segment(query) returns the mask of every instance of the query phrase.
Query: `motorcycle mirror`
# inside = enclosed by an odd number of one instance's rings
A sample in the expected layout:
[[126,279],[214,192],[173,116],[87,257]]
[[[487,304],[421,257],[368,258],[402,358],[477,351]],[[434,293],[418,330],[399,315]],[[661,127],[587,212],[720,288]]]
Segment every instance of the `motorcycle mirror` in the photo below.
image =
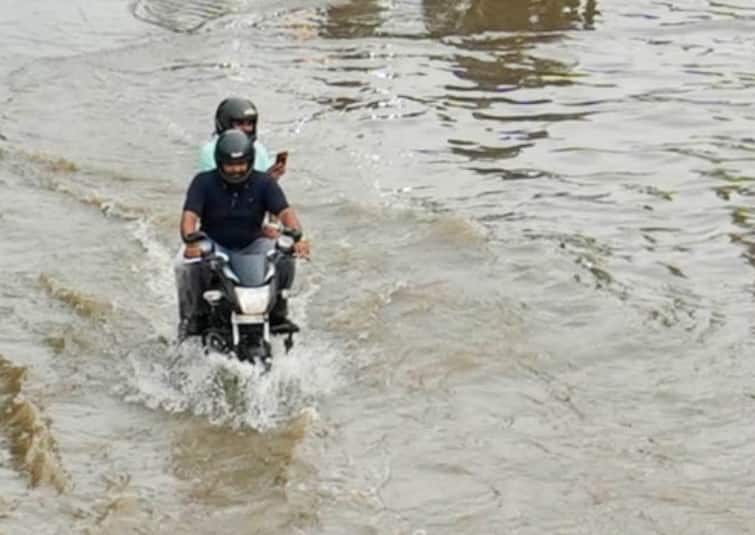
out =
[[222,291],[216,290],[208,290],[203,293],[203,297],[207,303],[213,306],[217,305],[221,301],[223,297]]

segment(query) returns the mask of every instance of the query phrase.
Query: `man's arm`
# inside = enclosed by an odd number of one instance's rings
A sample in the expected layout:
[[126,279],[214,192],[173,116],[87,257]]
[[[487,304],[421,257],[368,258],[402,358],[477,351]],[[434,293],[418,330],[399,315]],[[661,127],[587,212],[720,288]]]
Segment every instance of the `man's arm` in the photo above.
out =
[[299,230],[301,231],[302,229],[301,225],[295,212],[292,207],[287,207],[278,214],[276,215],[283,225],[289,228]]
[[[276,181],[270,181],[265,192],[265,200],[266,206],[270,212],[277,216],[281,223],[287,227],[301,232],[302,228],[301,224],[295,211],[289,205],[282,190]],[[309,244],[306,240],[300,239],[294,245],[296,255],[301,257],[308,258],[310,253]]]
[[186,236],[198,230],[199,216],[195,212],[188,210],[184,210],[182,214],[180,226],[180,233],[182,240],[186,238]]
[[[201,214],[204,213],[205,195],[205,185],[206,181],[201,178],[207,176],[202,174],[197,174],[192,180],[189,186],[184,203],[179,230],[183,242],[190,233],[198,231],[201,218]],[[197,246],[192,247],[187,244],[183,255],[188,258],[200,256],[201,252]]]
[[[284,226],[301,232],[302,228],[301,224],[293,208],[287,207],[276,215]],[[310,252],[309,241],[301,239],[294,244],[294,249],[297,256],[309,258]]]
[[[195,212],[188,210],[183,210],[180,225],[180,233],[182,240],[185,240],[188,235],[198,230],[200,218]],[[191,258],[201,256],[201,251],[198,242],[194,244],[187,244],[185,248],[184,255],[187,258]]]

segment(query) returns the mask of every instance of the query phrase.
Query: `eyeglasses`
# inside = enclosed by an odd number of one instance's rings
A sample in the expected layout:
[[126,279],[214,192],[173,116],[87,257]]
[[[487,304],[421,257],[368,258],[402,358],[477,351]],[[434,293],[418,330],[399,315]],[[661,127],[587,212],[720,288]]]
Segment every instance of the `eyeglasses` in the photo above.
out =
[[254,127],[255,123],[252,119],[243,119],[241,120],[235,120],[231,123],[233,127]]

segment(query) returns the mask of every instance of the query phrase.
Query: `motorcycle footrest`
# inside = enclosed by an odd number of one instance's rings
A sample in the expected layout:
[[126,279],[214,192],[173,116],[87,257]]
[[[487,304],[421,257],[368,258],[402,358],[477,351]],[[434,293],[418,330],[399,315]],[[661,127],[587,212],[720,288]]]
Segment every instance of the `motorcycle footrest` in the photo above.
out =
[[299,332],[300,328],[296,325],[288,322],[277,325],[271,325],[270,330],[270,334],[275,335],[294,334]]

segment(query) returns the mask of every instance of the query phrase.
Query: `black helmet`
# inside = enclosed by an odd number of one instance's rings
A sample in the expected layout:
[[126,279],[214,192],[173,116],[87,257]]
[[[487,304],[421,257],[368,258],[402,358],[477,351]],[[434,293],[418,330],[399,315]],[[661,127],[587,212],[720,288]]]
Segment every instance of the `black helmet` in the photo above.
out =
[[[214,157],[217,169],[223,179],[230,184],[240,184],[247,180],[252,173],[255,154],[253,142],[243,131],[236,129],[231,129],[224,132],[218,137],[214,153]],[[238,164],[246,162],[249,166],[246,172],[242,174],[227,174],[223,168],[223,164]]]
[[231,97],[224,100],[218,105],[215,116],[215,130],[218,135],[235,126],[234,123],[247,120],[251,120],[254,126],[254,131],[251,137],[256,138],[258,117],[258,111],[254,104],[248,99]]

